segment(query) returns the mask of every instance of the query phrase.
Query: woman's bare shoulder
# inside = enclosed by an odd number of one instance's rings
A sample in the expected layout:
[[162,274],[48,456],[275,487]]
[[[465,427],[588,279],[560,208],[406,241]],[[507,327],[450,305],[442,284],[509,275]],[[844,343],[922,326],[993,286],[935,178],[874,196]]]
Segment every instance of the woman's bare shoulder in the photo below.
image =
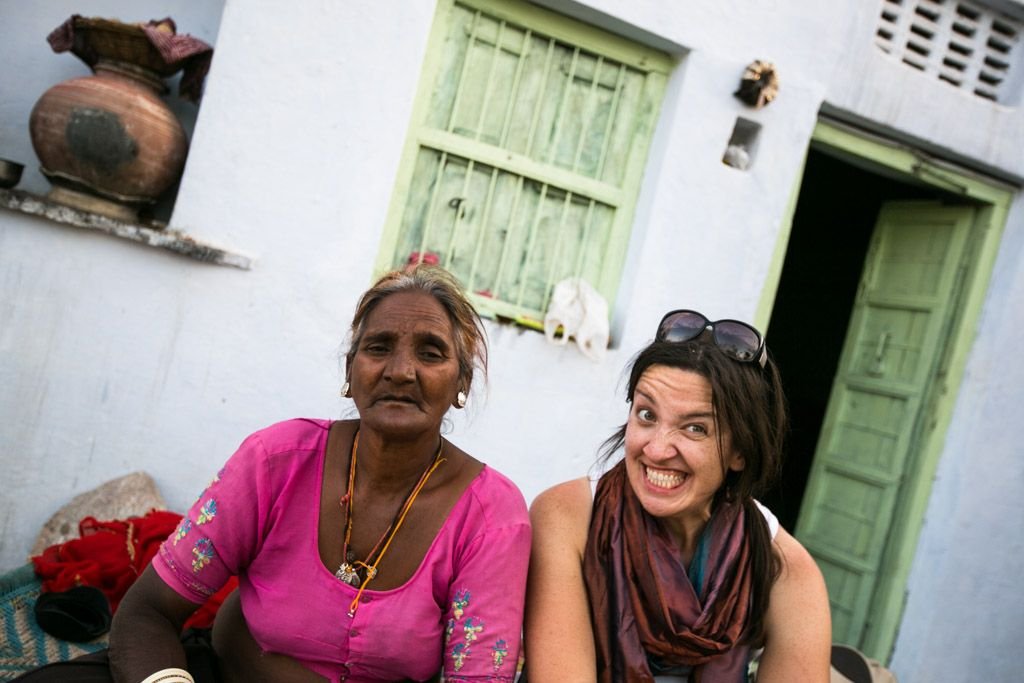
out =
[[531,522],[536,534],[573,540],[580,551],[585,543],[590,520],[592,504],[592,496],[589,479],[585,476],[558,484],[540,493],[534,500],[530,508]]
[[783,528],[780,528],[774,539],[774,549],[781,562],[781,571],[778,579],[792,583],[817,582],[822,580],[820,569],[814,559],[799,541]]
[[582,477],[560,483],[547,489],[535,497],[531,507],[531,515],[538,515],[544,518],[552,517],[559,518],[574,518],[583,515],[589,520],[592,497],[589,478]]

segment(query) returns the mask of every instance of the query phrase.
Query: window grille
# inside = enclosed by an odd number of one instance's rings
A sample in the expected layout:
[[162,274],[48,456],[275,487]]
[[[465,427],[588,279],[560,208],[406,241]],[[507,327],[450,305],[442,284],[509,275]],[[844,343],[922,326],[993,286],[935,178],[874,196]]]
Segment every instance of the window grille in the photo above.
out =
[[883,0],[875,41],[879,48],[910,66],[975,95],[995,102],[1008,103],[1015,94],[1010,92],[1011,70],[1018,67],[1020,37],[1024,23],[1018,19],[979,4],[962,0]]
[[397,267],[419,258],[438,261],[460,278],[483,313],[511,318],[530,325],[540,325],[555,283],[567,277],[582,276],[610,301],[614,301],[647,149],[671,60],[665,55],[525,3],[473,0],[452,3],[443,16],[443,34],[432,39],[435,67],[423,77],[430,86],[424,98],[429,102],[414,129],[406,181],[400,178],[382,250],[381,269]]

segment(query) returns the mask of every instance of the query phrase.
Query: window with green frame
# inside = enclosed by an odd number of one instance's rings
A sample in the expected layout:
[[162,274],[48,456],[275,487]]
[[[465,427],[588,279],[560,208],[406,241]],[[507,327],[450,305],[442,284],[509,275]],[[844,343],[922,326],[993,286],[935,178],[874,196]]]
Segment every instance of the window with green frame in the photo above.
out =
[[668,55],[527,3],[504,0],[441,0],[432,33],[412,127],[384,235],[377,271],[385,271],[419,259],[437,262],[452,271],[473,295],[480,314],[510,318],[531,326],[540,326],[555,282],[574,276],[588,280],[611,304],[618,289],[637,195],[666,80],[674,62]]

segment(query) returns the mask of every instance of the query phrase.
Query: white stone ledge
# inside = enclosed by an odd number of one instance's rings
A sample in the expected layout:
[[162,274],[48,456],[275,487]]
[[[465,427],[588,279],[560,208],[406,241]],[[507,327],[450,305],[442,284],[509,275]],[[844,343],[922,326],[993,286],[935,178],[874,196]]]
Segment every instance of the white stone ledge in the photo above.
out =
[[252,269],[253,261],[251,257],[201,242],[179,231],[167,228],[152,227],[118,220],[56,203],[44,197],[17,190],[0,189],[0,207],[44,218],[57,223],[93,230],[183,255],[202,262],[248,270]]

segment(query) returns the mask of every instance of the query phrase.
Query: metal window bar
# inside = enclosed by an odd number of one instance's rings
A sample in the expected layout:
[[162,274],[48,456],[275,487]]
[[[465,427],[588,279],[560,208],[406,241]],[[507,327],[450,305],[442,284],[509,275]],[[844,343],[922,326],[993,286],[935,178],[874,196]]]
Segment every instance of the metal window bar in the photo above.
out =
[[618,76],[612,102],[609,109],[609,114],[605,129],[601,152],[599,158],[595,177],[599,180],[603,180],[604,172],[604,166],[611,143],[614,123],[618,115],[618,109],[624,87],[626,68],[626,64],[620,64]]
[[546,161],[552,164],[556,164],[557,160],[557,150],[563,128],[569,98],[572,88],[578,63],[580,49],[576,46],[573,50],[573,55],[570,66],[569,72],[566,79],[558,109],[557,119],[554,126],[554,137],[549,143],[546,157]]
[[469,195],[469,188],[475,164],[474,160],[468,159],[464,175],[463,184],[459,195],[453,198],[450,203],[454,205],[454,217],[448,245],[444,257],[443,266],[447,269],[451,270],[453,261],[456,241],[462,222],[462,217],[465,213]]
[[[532,158],[532,151],[533,143],[539,121],[541,111],[543,107],[544,98],[539,95],[535,99],[534,110],[532,114],[531,122],[524,151],[525,155]],[[539,89],[539,93],[545,92],[550,74],[551,66],[554,52],[555,42],[553,39],[549,39],[548,46],[543,73]]]
[[531,264],[544,209],[549,185],[545,183],[541,186],[539,198],[528,238],[526,252],[523,259],[519,286],[515,302],[517,306],[522,307],[526,284],[529,281]]
[[508,254],[515,223],[518,217],[519,205],[525,180],[524,176],[519,176],[511,210],[505,233],[505,238],[499,263],[498,272],[496,275],[493,293],[496,298],[500,298],[502,293],[501,288],[503,280],[505,268],[508,261]]
[[549,265],[542,301],[541,300],[540,310],[547,310],[548,305],[556,276],[556,268],[560,258],[566,230],[565,226],[573,196],[572,192],[566,192],[557,229],[555,240],[555,245],[552,251],[551,261]]
[[487,234],[486,229],[490,221],[490,217],[493,206],[493,199],[494,191],[499,173],[499,169],[492,168],[488,189],[480,222],[480,229],[479,234],[475,242],[475,248],[470,266],[470,270],[466,282],[466,286],[469,291],[476,291],[476,276],[483,245],[486,240]]
[[582,227],[583,233],[581,237],[581,245],[576,260],[573,271],[573,276],[578,277],[582,276],[582,270],[584,258],[589,244],[590,230],[592,225],[594,208],[596,203],[594,199],[589,199],[586,216]]
[[447,163],[448,156],[447,152],[441,152],[435,174],[434,183],[426,215],[423,221],[423,226],[418,251],[419,255],[418,262],[422,263],[425,253],[433,215],[434,217],[438,198],[443,179],[444,170]]
[[488,70],[488,75],[483,98],[475,127],[474,140],[480,140],[482,134],[491,97],[493,93],[494,76],[500,56],[501,45],[506,24],[506,21],[501,21],[497,33],[497,37],[492,51],[490,64]]
[[579,165],[589,132],[590,123],[592,117],[596,116],[597,108],[597,88],[600,72],[603,65],[603,57],[598,56],[594,69],[593,77],[587,97],[587,103],[583,110],[584,114],[582,118],[582,123],[578,142],[572,166],[574,173],[578,170]]
[[479,21],[482,14],[478,9],[474,14],[473,20],[470,28],[464,60],[462,65],[449,119],[446,128],[447,132],[453,132],[454,127],[459,107],[461,103],[462,95],[469,64],[471,60],[472,49],[477,39],[477,30]]
[[523,48],[518,55],[516,69],[511,86],[509,99],[503,119],[503,124],[501,133],[499,139],[499,144],[502,148],[506,147],[513,119],[512,114],[519,92],[523,69],[531,47],[532,41],[532,31],[526,30],[524,36]]

